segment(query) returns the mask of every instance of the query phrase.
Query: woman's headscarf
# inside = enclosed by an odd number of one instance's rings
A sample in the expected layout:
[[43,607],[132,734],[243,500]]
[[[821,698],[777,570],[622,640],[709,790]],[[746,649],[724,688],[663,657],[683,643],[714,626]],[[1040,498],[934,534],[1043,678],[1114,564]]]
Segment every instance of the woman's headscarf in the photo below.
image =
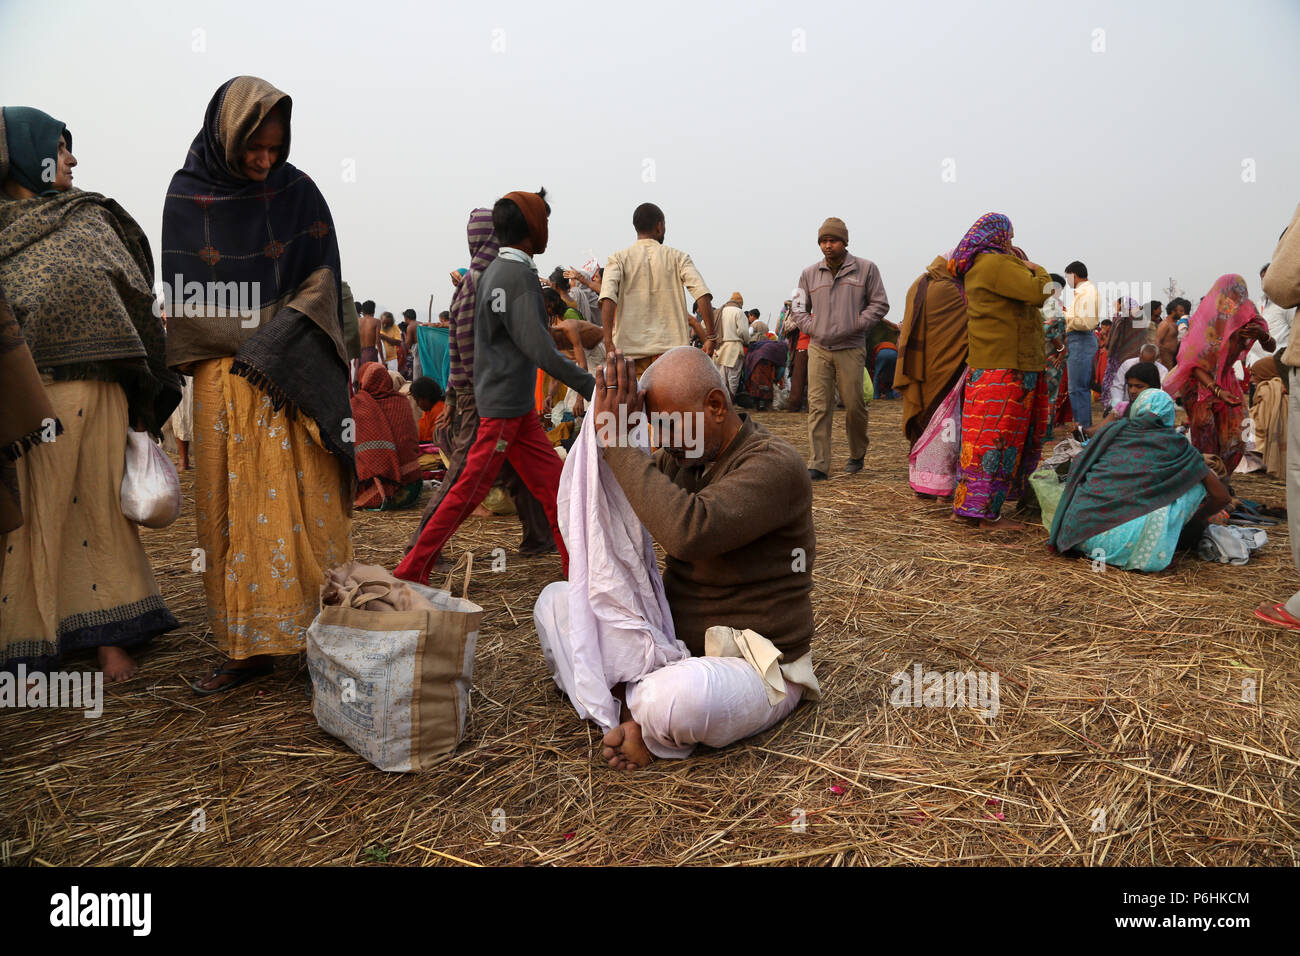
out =
[[396,391],[389,371],[380,363],[368,362],[361,366],[359,377],[360,390],[351,398],[352,413],[356,426],[356,468],[358,483],[363,485],[377,476],[386,486],[387,494],[418,479],[420,474],[417,430],[408,399]]
[[1230,274],[1220,277],[1191,317],[1189,329],[1179,348],[1176,367],[1167,375],[1162,388],[1172,396],[1179,397],[1188,386],[1195,388],[1198,384],[1192,373],[1194,367],[1202,367],[1221,386],[1238,394],[1242,393],[1231,366],[1245,354],[1245,347],[1236,354],[1230,354],[1226,344],[1236,332],[1253,322],[1262,327],[1263,321],[1249,295],[1245,281],[1240,275]]
[[1204,479],[1209,470],[1202,455],[1183,436],[1174,430],[1175,403],[1164,390],[1147,388],[1131,403],[1126,417],[1102,427],[1073,463],[1049,534],[1049,545],[1065,553],[1093,536],[1172,503]]
[[[223,84],[212,98],[182,168],[174,174],[166,196],[163,218],[162,280],[169,288],[168,362],[183,371],[209,358],[234,356],[232,371],[267,392],[277,409],[287,407],[290,415],[302,410],[317,423],[325,448],[350,463],[352,446],[342,441],[343,419],[349,416],[348,360],[344,340],[338,242],[328,204],[310,177],[287,162],[292,100],[263,79],[241,75]],[[265,182],[251,181],[240,170],[246,143],[274,110],[286,126],[284,145]]]
[[[73,188],[19,201],[0,194],[0,281],[36,368],[51,371],[55,380],[86,379],[119,382],[127,396],[129,421],[140,422],[156,436],[181,398],[181,379],[166,367],[164,330],[153,293],[153,258],[147,238],[135,220],[115,202],[98,193]],[[8,135],[12,110],[5,108],[0,128],[0,182],[15,168]]]
[[981,217],[970,227],[949,258],[947,266],[949,273],[962,280],[978,255],[985,252],[1007,253],[1009,249],[1012,232],[1012,224],[1006,215],[995,213],[988,213]]
[[31,107],[4,107],[2,111],[9,153],[9,175],[22,186],[40,196],[56,195],[53,176],[57,174],[60,139],[65,137],[68,150],[72,149],[72,137],[65,124],[42,111]]

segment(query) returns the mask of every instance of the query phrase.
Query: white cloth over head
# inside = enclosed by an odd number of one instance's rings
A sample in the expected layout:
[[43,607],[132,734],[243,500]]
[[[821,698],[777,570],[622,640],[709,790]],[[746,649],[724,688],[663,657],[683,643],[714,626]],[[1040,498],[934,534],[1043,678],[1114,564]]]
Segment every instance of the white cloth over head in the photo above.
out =
[[[557,494],[557,519],[570,556],[568,584],[557,582],[545,587],[535,606],[534,617],[544,655],[558,685],[567,695],[581,718],[594,720],[607,731],[620,723],[621,704],[610,691],[616,684],[636,681],[673,662],[690,658],[688,649],[675,635],[672,618],[649,534],[633,510],[616,478],[604,462],[594,429],[596,415],[589,413],[566,459]],[[644,450],[648,447],[647,424],[641,420],[629,438]]]

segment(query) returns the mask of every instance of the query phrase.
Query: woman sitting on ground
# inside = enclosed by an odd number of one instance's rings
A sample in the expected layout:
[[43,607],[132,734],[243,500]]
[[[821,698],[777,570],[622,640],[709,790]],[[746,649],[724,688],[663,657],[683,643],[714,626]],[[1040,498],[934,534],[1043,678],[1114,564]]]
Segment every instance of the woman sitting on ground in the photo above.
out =
[[421,443],[428,443],[437,441],[434,436],[438,423],[446,408],[445,396],[443,390],[433,378],[423,376],[413,381],[410,387],[410,394],[423,413],[418,424],[418,438]]
[[1076,438],[1080,432],[1086,438],[1092,438],[1104,427],[1125,417],[1131,404],[1142,391],[1151,388],[1160,388],[1161,382],[1160,367],[1152,362],[1139,362],[1128,367],[1125,373],[1124,385],[1128,400],[1116,403],[1102,421],[1088,429],[1076,429]]
[[352,408],[356,429],[355,435],[357,487],[355,506],[365,510],[398,510],[411,507],[418,502],[422,488],[419,460],[419,440],[407,399],[394,390],[389,372],[379,363],[365,363],[360,370],[360,389],[352,399]]
[[1121,569],[1153,572],[1167,569],[1177,545],[1195,546],[1210,516],[1229,505],[1229,491],[1207,466],[1202,455],[1174,429],[1175,403],[1164,390],[1148,387],[1131,401],[1126,416],[1103,427],[1073,464],[1049,534],[1049,546],[1062,553],[1077,551]]

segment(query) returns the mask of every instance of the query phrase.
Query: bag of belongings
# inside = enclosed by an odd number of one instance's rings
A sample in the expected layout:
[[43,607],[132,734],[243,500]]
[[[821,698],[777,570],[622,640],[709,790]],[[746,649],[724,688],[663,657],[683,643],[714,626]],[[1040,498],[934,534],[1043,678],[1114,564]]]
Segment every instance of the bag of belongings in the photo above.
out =
[[321,728],[342,741],[382,771],[421,771],[452,752],[464,738],[474,654],[483,609],[466,599],[473,561],[468,555],[462,596],[396,579],[383,568],[351,562],[328,572],[321,596],[322,608],[307,632],[307,658],[313,686],[313,712]]

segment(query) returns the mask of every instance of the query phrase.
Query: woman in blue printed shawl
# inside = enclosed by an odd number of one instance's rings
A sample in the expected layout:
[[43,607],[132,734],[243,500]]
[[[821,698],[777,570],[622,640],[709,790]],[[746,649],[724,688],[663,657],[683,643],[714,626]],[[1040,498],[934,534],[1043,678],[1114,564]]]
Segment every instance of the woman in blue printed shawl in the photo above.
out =
[[1186,438],[1174,430],[1175,410],[1174,400],[1160,388],[1148,388],[1140,392],[1129,407],[1127,416],[1103,427],[1074,462],[1053,521],[1048,544],[1062,553],[1075,550],[1117,568],[1154,572],[1167,568],[1184,533],[1186,543],[1194,544],[1209,517],[1227,505],[1229,492]]

